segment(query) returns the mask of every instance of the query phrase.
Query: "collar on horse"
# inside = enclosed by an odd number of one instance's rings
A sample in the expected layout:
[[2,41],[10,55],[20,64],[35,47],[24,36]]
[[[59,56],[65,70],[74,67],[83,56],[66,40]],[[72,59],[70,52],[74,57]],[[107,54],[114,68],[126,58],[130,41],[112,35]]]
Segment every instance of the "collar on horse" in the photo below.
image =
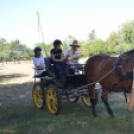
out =
[[132,58],[124,54],[122,55],[120,55],[115,62],[114,67],[117,77],[114,84],[113,85],[109,90],[109,92],[113,91],[113,90],[116,86],[118,83],[119,83],[124,93],[124,95],[127,103],[127,99],[126,92],[128,92],[126,88],[125,88],[121,82],[124,80],[129,79],[133,79],[133,72],[127,72],[126,75],[122,76],[121,75],[121,67],[122,69],[121,61],[123,57],[125,57]]

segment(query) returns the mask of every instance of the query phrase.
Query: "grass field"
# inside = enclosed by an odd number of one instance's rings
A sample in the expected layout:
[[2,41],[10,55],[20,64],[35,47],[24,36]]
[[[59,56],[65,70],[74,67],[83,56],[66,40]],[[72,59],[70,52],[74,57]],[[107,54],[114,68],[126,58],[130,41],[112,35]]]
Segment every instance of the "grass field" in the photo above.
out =
[[0,134],[134,134],[134,114],[126,112],[126,104],[125,99],[122,93],[111,93],[109,96],[109,101],[110,105],[113,110],[115,117],[116,118],[112,119],[108,115],[105,107],[101,100],[99,94],[99,101],[96,107],[97,115],[98,113],[98,118],[94,118],[91,113],[91,109],[85,106],[81,101],[81,98],[75,105],[67,101],[63,101],[62,106],[62,110],[58,116],[51,115],[46,108],[44,110],[40,110],[36,109],[33,103],[32,98],[32,94],[33,78],[32,80],[33,73],[32,64],[10,64],[6,65],[0,65]]

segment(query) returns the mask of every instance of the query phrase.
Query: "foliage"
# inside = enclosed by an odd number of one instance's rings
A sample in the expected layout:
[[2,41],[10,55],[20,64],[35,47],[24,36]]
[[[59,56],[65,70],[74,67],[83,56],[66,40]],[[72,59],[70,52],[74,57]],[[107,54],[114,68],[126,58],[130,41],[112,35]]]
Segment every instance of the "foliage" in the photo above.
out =
[[75,38],[76,37],[74,37],[70,35],[63,41],[63,47],[62,45],[63,53],[64,53],[71,48],[69,47],[71,46],[69,46]]
[[25,58],[32,57],[33,55],[33,51],[32,49],[27,47],[23,44],[20,44],[22,43],[18,40],[15,40],[10,42],[6,42],[6,40],[2,38],[1,40],[0,38],[0,57],[3,58],[7,60],[11,60],[15,58],[22,58],[27,57]]
[[88,41],[86,41],[90,44],[91,41],[96,39],[96,35],[95,30],[93,30],[89,33],[88,37]]
[[[89,32],[87,41],[82,40],[81,42],[79,39],[78,43],[80,46],[79,51],[81,52],[81,56],[84,57],[88,57],[92,56],[96,54],[103,54],[101,53],[110,54],[117,54],[122,53],[131,49],[133,49],[134,43],[134,20],[132,20],[132,21],[124,23],[119,27],[118,26],[118,30],[116,31],[111,32],[109,36],[106,40],[104,40],[97,38],[95,31],[96,30],[91,30],[93,31]],[[6,42],[6,39],[2,38],[0,40],[0,57],[6,59],[10,60],[14,58],[14,57],[18,57],[18,58],[22,57],[29,58],[27,57],[32,58],[34,54],[32,49],[27,47],[18,40],[15,40],[10,42]],[[53,43],[51,42],[47,44],[41,43],[34,44],[37,46],[41,47],[43,51],[42,52],[43,57],[49,57],[50,55],[50,51],[53,47]],[[63,45],[62,46],[63,53],[64,53],[71,48],[69,46],[75,38],[71,35],[70,35],[62,41]]]

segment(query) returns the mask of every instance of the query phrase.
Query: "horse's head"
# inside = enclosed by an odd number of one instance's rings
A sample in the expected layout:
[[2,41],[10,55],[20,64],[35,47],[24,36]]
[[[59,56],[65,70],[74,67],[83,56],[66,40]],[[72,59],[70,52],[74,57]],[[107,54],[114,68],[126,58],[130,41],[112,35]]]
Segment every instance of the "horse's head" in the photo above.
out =
[[126,71],[128,70],[132,71],[134,67],[134,49],[129,51],[128,51],[121,55],[121,60],[123,65],[123,69],[124,67]]
[[131,58],[134,58],[134,49],[129,51],[128,51],[123,54],[123,55],[127,57],[127,56]]

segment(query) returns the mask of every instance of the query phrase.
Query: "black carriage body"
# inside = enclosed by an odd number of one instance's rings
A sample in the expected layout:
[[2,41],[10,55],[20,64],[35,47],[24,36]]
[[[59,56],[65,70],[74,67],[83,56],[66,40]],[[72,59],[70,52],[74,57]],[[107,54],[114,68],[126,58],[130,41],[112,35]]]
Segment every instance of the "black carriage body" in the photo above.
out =
[[83,85],[86,85],[87,84],[86,79],[84,74],[79,74],[75,75],[68,75],[66,80],[65,87],[66,89],[70,89],[79,87]]
[[[77,75],[67,75],[65,85],[64,84],[64,89],[68,89],[69,90],[79,87],[83,85],[86,85],[87,84],[86,79],[84,74],[79,74]],[[57,81],[59,80],[54,77],[40,77],[41,81],[41,84],[42,82],[45,86],[46,87],[51,84],[53,84],[57,85],[58,88],[58,84],[56,84],[56,80]]]

